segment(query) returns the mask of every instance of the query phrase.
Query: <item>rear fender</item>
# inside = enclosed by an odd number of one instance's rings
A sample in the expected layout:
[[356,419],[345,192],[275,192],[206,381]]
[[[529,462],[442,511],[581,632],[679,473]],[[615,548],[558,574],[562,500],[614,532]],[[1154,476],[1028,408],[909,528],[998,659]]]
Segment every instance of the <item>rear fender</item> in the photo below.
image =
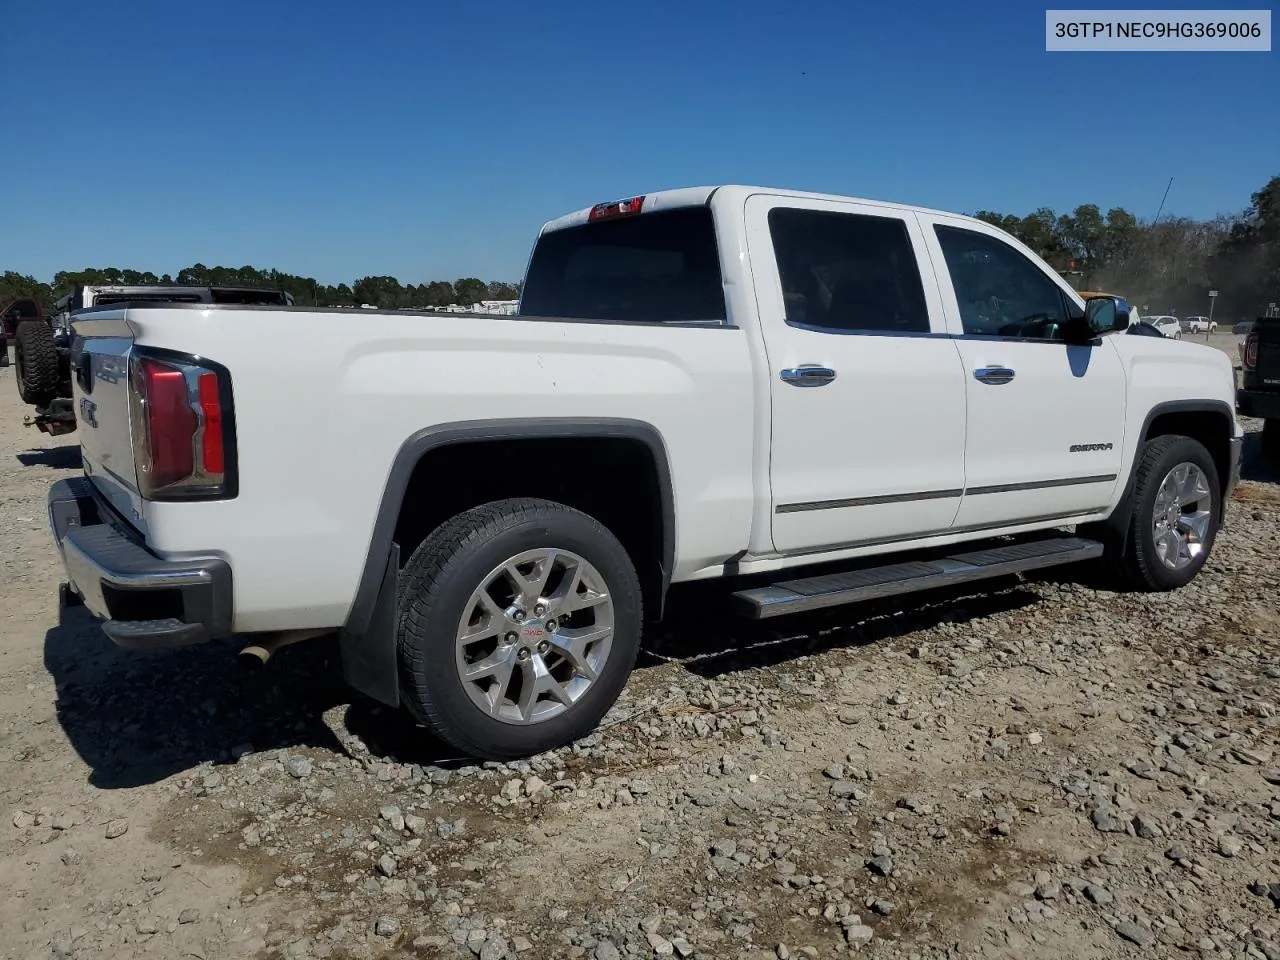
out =
[[662,520],[659,608],[664,599],[674,567],[675,535],[674,496],[665,444],[655,427],[641,421],[600,418],[478,421],[447,424],[419,431],[402,445],[393,462],[376,519],[364,570],[348,619],[338,634],[344,677],[351,687],[387,705],[400,705],[396,624],[401,547],[394,539],[397,518],[415,468],[426,454],[439,447],[460,443],[517,439],[575,438],[626,439],[642,441],[649,450],[656,468]]

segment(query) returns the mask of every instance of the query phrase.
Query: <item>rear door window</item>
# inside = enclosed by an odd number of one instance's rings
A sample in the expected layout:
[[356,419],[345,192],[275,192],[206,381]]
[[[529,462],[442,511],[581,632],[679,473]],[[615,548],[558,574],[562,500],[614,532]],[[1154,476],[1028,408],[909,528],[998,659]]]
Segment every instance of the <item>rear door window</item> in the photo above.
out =
[[930,324],[921,277],[905,221],[901,217],[864,215],[832,211],[778,207],[769,212],[769,224],[783,292],[787,323],[801,328],[838,333],[929,333]]
[[705,207],[691,207],[602,220],[546,233],[538,240],[526,277],[520,306],[521,315],[629,322],[725,322],[726,308],[712,211]]

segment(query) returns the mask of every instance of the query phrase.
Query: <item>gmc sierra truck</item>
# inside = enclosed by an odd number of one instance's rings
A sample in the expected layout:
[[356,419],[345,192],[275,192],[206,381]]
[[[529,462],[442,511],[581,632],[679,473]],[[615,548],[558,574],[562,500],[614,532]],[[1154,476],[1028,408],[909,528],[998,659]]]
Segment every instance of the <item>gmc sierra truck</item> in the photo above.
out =
[[522,758],[564,745],[592,730],[625,687],[646,624],[662,616],[668,591],[693,581],[721,581],[725,610],[760,619],[1070,563],[1098,561],[1131,587],[1156,592],[1185,586],[1206,564],[1238,471],[1242,431],[1235,417],[1232,364],[1218,349],[1126,332],[1130,320],[1114,296],[1080,299],[1059,275],[1010,235],[972,218],[902,205],[771,189],[724,186],[673,190],[596,205],[545,223],[531,253],[517,316],[369,312],[354,324],[345,310],[206,304],[121,304],[76,314],[72,365],[85,475],[53,485],[48,512],[67,572],[61,602],[86,604],[117,644],[142,649],[241,635],[261,660],[281,644],[337,631],[346,681],[369,697],[407,709],[438,737],[479,758]]

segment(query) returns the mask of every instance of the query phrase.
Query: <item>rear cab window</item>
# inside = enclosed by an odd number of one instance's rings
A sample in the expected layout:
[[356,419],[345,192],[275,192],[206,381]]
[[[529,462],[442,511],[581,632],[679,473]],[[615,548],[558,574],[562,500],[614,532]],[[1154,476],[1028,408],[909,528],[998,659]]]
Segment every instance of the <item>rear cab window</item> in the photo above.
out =
[[526,275],[519,313],[526,316],[640,323],[725,323],[727,314],[713,213],[705,206],[672,209],[595,221],[543,233],[536,244]]

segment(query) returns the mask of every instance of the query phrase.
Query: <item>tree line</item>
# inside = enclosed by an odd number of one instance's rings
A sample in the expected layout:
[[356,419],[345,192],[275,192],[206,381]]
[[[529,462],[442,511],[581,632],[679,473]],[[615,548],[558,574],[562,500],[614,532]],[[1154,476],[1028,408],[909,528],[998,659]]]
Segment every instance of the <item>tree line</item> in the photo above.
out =
[[16,298],[24,297],[38,300],[48,313],[56,300],[77,284],[110,285],[164,284],[238,286],[277,289],[291,294],[296,304],[310,306],[353,307],[369,304],[385,309],[425,309],[442,307],[452,304],[471,305],[483,300],[514,300],[520,296],[520,283],[463,278],[451,282],[438,280],[420,284],[402,284],[397,278],[389,276],[367,276],[348,284],[329,285],[320,283],[313,278],[249,266],[238,267],[208,266],[198,263],[170,275],[111,267],[58,272],[49,283],[14,271],[7,271],[0,275],[0,306]]
[[1111,208],[1104,214],[1096,204],[1082,204],[1066,215],[1044,207],[1022,216],[980,210],[976,216],[1013,234],[1081,289],[1119,294],[1147,313],[1185,316],[1208,313],[1210,289],[1219,291],[1214,314],[1227,322],[1260,316],[1269,303],[1280,302],[1280,175],[1256,192],[1245,210],[1204,221],[1170,216],[1145,223],[1123,208]]
[[[1084,204],[1063,215],[1045,207],[1021,216],[982,209],[976,216],[1013,234],[1081,289],[1120,294],[1145,313],[1186,316],[1209,312],[1209,290],[1219,290],[1215,313],[1226,322],[1259,316],[1269,303],[1280,302],[1280,175],[1255,192],[1245,210],[1204,221],[1170,216],[1146,223],[1119,206],[1103,212],[1096,204]],[[390,276],[365,276],[352,284],[324,285],[311,278],[271,269],[216,267],[194,264],[173,276],[110,268],[57,273],[49,283],[10,270],[0,277],[0,306],[16,297],[33,297],[50,309],[56,299],[76,283],[165,283],[249,286],[286,290],[299,305],[352,306],[371,304],[383,309],[442,307],[451,304],[471,305],[481,300],[509,300],[518,298],[521,284],[467,278],[407,285]]]

